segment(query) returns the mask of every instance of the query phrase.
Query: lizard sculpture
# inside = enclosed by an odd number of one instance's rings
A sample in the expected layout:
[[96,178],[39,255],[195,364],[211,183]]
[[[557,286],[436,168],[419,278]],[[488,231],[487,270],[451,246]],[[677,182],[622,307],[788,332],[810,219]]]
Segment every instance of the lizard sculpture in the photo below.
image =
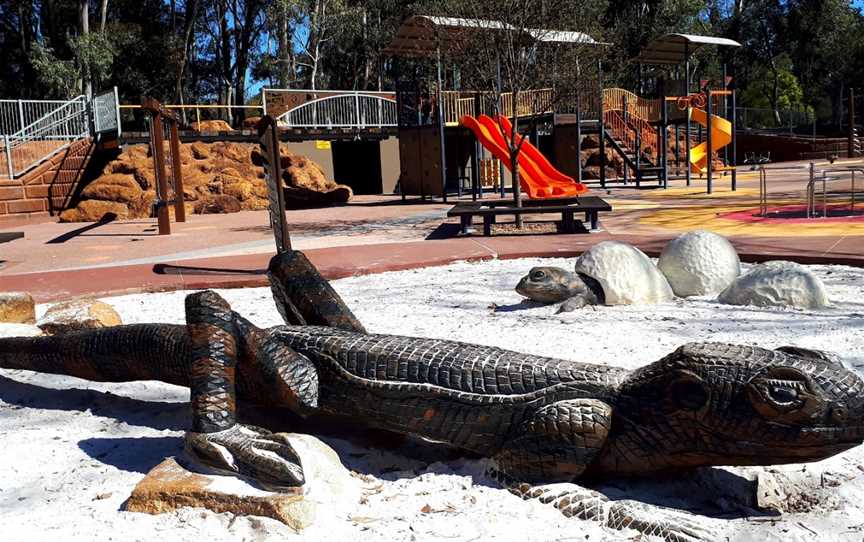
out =
[[588,305],[601,305],[605,303],[605,295],[602,287],[598,281],[584,274],[569,272],[564,269],[556,267],[533,267],[528,274],[521,278],[515,289],[521,295],[534,301],[546,304],[561,303],[557,312],[570,312],[584,307]]
[[823,353],[791,347],[777,350],[712,343],[684,345],[660,360],[635,370],[534,356],[496,348],[442,340],[369,334],[301,252],[276,255],[269,268],[275,302],[287,324],[262,331],[231,310],[226,302],[209,290],[186,297],[186,325],[131,325],[70,333],[53,337],[0,339],[0,367],[70,375],[97,381],[159,380],[190,387],[193,424],[186,436],[187,453],[208,465],[253,479],[272,489],[303,485],[303,464],[284,435],[236,422],[236,400],[291,407],[296,413],[347,416],[366,425],[448,444],[492,458],[498,476],[514,493],[553,504],[566,515],[600,520],[615,528],[629,527],[671,540],[717,539],[681,513],[632,501],[614,501],[572,483],[583,477],[646,474],[712,465],[759,465],[816,461],[856,446],[864,439],[864,380]]

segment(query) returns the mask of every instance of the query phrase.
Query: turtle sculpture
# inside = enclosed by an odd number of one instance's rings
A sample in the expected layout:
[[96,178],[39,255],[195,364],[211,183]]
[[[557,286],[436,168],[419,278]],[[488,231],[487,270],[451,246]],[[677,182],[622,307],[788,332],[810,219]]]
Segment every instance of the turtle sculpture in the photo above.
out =
[[516,291],[527,298],[543,303],[563,302],[558,312],[567,312],[589,305],[620,305],[661,303],[674,299],[674,295],[665,277],[645,254],[631,245],[616,241],[607,241],[596,244],[576,259],[574,273],[556,267],[535,267],[517,284]]
[[602,287],[598,281],[587,275],[568,271],[557,267],[534,267],[519,282],[516,288],[517,292],[527,298],[546,304],[561,303],[557,312],[570,312],[591,305],[601,305],[605,303],[605,295]]

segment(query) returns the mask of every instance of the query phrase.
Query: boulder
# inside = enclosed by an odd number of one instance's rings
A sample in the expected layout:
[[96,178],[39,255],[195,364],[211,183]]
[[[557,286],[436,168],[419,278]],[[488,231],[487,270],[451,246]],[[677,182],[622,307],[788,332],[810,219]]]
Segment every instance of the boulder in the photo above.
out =
[[309,435],[287,434],[302,461],[307,484],[292,491],[272,492],[261,489],[235,477],[203,474],[188,469],[174,458],[167,459],[150,471],[138,484],[127,501],[126,510],[154,514],[169,512],[185,507],[205,508],[217,513],[227,512],[238,515],[255,515],[273,518],[299,531],[309,526],[318,518],[324,522],[332,521],[334,517],[346,515],[360,499],[360,486],[341,463],[337,454],[323,442]]
[[205,160],[211,157],[210,147],[207,144],[199,142],[194,142],[189,145],[190,150],[193,157],[197,160]]
[[6,323],[0,322],[0,338],[19,337],[31,337],[40,336],[44,334],[40,328],[32,324],[14,323]]
[[196,202],[193,208],[195,214],[201,214],[230,213],[241,211],[241,204],[239,200],[232,196],[224,194],[214,194]]
[[81,194],[84,198],[125,203],[128,203],[137,199],[143,192],[141,187],[132,174],[128,174],[112,173],[114,174],[103,175],[87,185],[83,190]]
[[251,117],[245,118],[242,124],[245,129],[257,129],[258,124],[262,120],[260,116]]
[[769,261],[754,267],[746,274],[739,277],[719,295],[718,302],[737,305],[792,307],[802,309],[818,309],[827,307],[830,303],[823,283],[807,267],[791,261]]
[[38,327],[44,332],[50,335],[60,334],[85,329],[95,329],[121,325],[122,321],[118,313],[109,305],[101,301],[90,299],[83,299],[60,303],[51,307],[37,323]]
[[0,292],[0,322],[14,324],[31,324],[35,322],[35,304],[33,298],[28,293],[22,292]]
[[126,204],[117,202],[90,199],[82,201],[74,208],[65,210],[59,216],[61,222],[96,222],[106,219],[125,219],[129,218],[129,208]]
[[582,254],[577,260],[575,266],[576,272],[585,274],[597,280],[603,288],[607,305],[649,304],[670,301],[675,297],[666,279],[649,258],[640,250],[628,244],[617,241],[605,241],[595,245]]
[[190,124],[192,129],[198,132],[232,132],[234,131],[226,121],[222,120],[210,120],[208,121],[194,122]]
[[675,295],[683,297],[717,294],[729,286],[740,275],[740,262],[736,251],[725,237],[704,230],[697,230],[683,234],[669,242],[662,251],[657,266],[667,279]]

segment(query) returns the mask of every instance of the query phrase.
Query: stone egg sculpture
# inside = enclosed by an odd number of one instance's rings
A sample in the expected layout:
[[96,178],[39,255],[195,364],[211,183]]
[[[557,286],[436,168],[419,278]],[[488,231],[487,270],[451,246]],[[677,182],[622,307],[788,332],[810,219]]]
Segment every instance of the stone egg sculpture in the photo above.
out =
[[737,252],[727,239],[715,233],[703,230],[695,230],[681,235],[668,243],[661,253],[657,266],[667,279],[675,295],[682,297],[716,294],[727,288],[740,274],[740,262]]
[[737,279],[719,295],[718,302],[737,305],[792,307],[803,309],[815,309],[824,308],[830,305],[826,290],[821,280],[807,268],[797,263],[789,261],[770,261],[756,266],[747,273]]
[[669,301],[673,299],[674,295],[665,277],[644,253],[631,245],[617,241],[605,241],[595,245],[582,254],[575,263],[575,271],[596,280],[602,287],[607,305],[649,304]]

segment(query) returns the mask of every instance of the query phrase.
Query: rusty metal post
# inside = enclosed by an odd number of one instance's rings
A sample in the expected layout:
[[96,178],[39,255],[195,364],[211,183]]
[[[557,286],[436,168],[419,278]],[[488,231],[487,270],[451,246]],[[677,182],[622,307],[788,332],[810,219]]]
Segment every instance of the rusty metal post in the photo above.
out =
[[178,123],[176,119],[171,119],[168,121],[170,134],[170,144],[172,159],[172,169],[174,184],[174,195],[175,217],[177,222],[186,222],[184,198],[184,191],[181,167],[180,150],[180,145],[178,131]]
[[282,175],[279,148],[279,141],[276,123],[272,117],[265,115],[258,124],[259,143],[265,162],[264,166],[268,191],[270,218],[278,255],[292,250],[289,231],[286,216],[285,196],[281,181]]
[[170,219],[167,206],[168,188],[165,165],[162,114],[161,103],[151,98],[146,98],[142,104],[142,108],[148,111],[151,116],[150,134],[151,144],[151,151],[153,156],[156,181],[157,197],[155,202],[159,235],[167,235],[171,234]]

